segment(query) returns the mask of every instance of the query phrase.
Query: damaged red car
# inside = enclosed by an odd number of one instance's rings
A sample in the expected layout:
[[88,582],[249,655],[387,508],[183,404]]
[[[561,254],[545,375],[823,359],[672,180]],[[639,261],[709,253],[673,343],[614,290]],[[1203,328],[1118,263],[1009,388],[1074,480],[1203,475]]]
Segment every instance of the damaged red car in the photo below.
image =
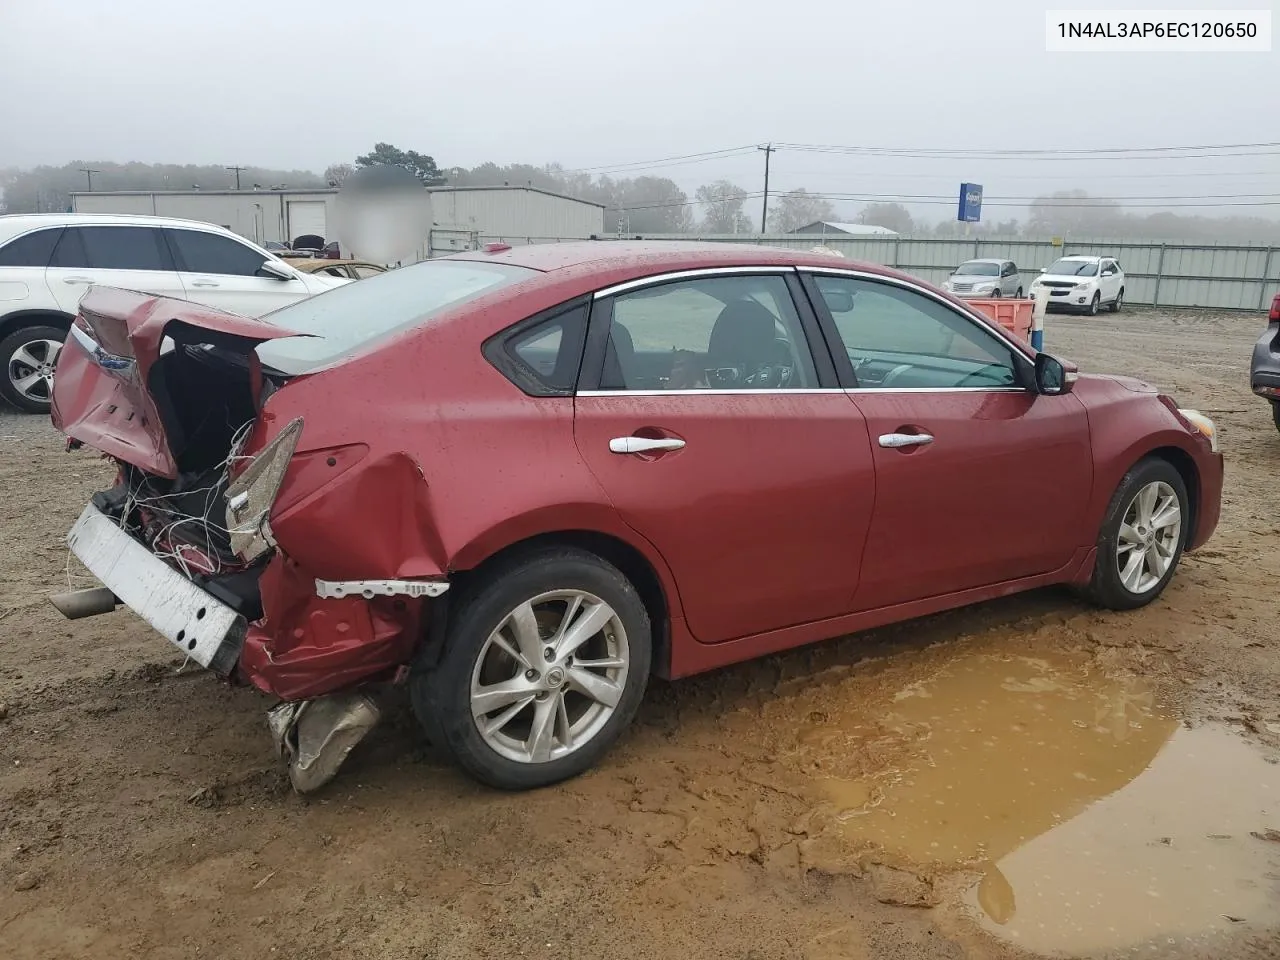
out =
[[589,242],[481,250],[409,266],[290,305],[259,322],[176,301],[96,287],[85,298],[58,365],[52,418],[73,444],[94,447],[119,466],[116,485],[93,496],[68,536],[72,550],[104,586],[54,598],[68,616],[96,615],[126,603],[192,660],[280,699],[270,723],[300,790],[323,783],[377,718],[377,685],[404,681],[425,731],[477,779],[502,788],[535,788],[579,773],[600,759],[631,721],[651,675],[675,678],[858,630],[1051,584],[1074,584],[1109,609],[1137,608],[1161,594],[1184,552],[1204,544],[1218,522],[1223,466],[1212,421],[1131,378],[1089,375],[1010,336],[960,301],[904,274],[815,254],[738,245]]

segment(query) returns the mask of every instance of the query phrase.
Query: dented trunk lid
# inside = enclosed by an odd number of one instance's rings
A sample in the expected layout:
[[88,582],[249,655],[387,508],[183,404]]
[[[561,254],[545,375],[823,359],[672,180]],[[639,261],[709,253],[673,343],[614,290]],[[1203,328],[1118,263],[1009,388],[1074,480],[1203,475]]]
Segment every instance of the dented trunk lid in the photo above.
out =
[[256,385],[260,369],[254,350],[258,344],[278,338],[305,336],[272,324],[184,301],[96,285],[87,292],[57,363],[51,413],[54,425],[68,437],[155,475],[173,479],[179,475],[178,458],[170,439],[175,421],[169,398],[153,376],[169,338],[177,349],[187,347],[218,348],[244,358],[252,374],[249,382]]

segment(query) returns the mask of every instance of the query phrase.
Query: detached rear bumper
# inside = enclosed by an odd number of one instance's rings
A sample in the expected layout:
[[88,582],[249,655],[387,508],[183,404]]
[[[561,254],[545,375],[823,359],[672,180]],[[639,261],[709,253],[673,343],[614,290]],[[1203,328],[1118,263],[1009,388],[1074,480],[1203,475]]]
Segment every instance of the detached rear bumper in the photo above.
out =
[[151,625],[185,655],[205,667],[227,677],[239,661],[247,631],[246,619],[168,565],[90,503],[68,533],[68,545],[81,562],[121,601]]

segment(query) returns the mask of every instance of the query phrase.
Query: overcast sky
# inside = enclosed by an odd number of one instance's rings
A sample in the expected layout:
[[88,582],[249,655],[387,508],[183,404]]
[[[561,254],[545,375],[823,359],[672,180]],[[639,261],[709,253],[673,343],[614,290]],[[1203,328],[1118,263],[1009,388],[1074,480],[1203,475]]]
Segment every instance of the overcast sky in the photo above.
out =
[[[1134,147],[1280,140],[1280,54],[1049,54],[1044,51],[1044,9],[1067,5],[1023,0],[832,0],[828,2],[573,0],[483,0],[474,3],[391,0],[276,2],[233,0],[188,4],[166,0],[0,0],[0,167],[92,160],[240,163],[319,170],[385,141],[431,154],[442,167],[497,162],[561,163],[570,168],[591,168],[773,141],[809,144],[976,148]],[[867,157],[782,150],[773,156],[773,186],[821,191],[952,195],[961,179],[983,183],[989,200],[1081,185],[1102,196],[1280,194],[1280,156],[1147,160],[959,160]],[[754,154],[621,173],[669,175],[686,188],[723,176],[758,191],[764,155]],[[1268,7],[1266,0],[1162,0],[1164,9]],[[1280,206],[1235,211],[1268,215]]]

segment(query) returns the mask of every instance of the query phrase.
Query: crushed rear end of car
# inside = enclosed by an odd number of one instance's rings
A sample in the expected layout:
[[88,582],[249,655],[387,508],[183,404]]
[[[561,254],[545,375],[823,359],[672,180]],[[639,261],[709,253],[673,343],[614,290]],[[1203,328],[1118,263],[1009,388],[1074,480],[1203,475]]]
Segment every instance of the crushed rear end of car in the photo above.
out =
[[[246,682],[284,701],[270,713],[270,726],[298,790],[314,789],[330,779],[354,744],[378,721],[378,707],[369,690],[397,677],[425,634],[428,600],[449,588],[433,545],[411,531],[426,511],[422,471],[409,455],[372,456],[366,443],[322,441],[307,419],[341,412],[313,383],[323,372],[294,378],[263,366],[254,349],[269,340],[298,336],[288,329],[187,303],[107,288],[93,288],[85,298],[59,361],[51,416],[72,449],[87,444],[116,465],[116,483],[93,496],[68,534],[69,547],[103,587],[55,596],[54,605],[71,618],[105,613],[123,602],[189,658],[232,681]],[[302,401],[278,403],[310,379]]]

